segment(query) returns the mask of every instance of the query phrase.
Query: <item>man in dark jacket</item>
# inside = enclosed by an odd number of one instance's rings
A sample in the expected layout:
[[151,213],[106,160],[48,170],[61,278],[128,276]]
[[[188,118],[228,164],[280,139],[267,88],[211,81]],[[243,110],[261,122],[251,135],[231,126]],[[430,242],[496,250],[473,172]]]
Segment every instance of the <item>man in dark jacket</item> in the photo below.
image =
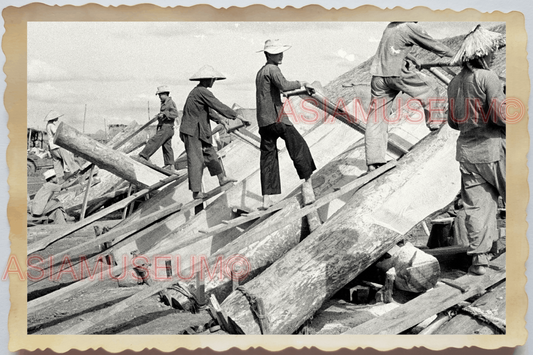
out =
[[158,122],[157,130],[155,135],[149,139],[144,148],[139,155],[142,159],[148,160],[161,146],[164,159],[164,168],[171,170],[174,170],[174,157],[172,145],[172,138],[174,134],[174,126],[175,120],[178,116],[176,105],[170,96],[169,97],[170,92],[167,86],[161,86],[157,88],[156,96],[158,94],[161,102],[160,111],[157,116]]
[[311,183],[311,176],[316,167],[307,143],[293,125],[283,111],[283,105],[281,101],[281,92],[293,90],[308,85],[304,82],[286,80],[278,67],[282,62],[284,51],[290,48],[290,46],[281,44],[278,40],[266,40],[264,49],[259,52],[264,52],[268,62],[258,71],[256,78],[256,101],[257,117],[261,141],[260,145],[261,153],[260,159],[261,183],[263,198],[263,209],[269,208],[272,203],[269,196],[281,193],[281,184],[279,170],[278,153],[276,143],[278,138],[282,138],[285,142],[289,154],[300,178],[305,180],[302,186],[302,193],[305,205],[314,202],[314,195]]
[[227,177],[219,161],[218,155],[213,147],[211,127],[210,120],[219,123],[225,124],[225,122],[220,122],[216,115],[210,114],[210,110],[214,110],[226,118],[235,120],[238,116],[237,112],[227,106],[218,100],[208,88],[211,88],[216,80],[225,80],[224,76],[209,65],[206,65],[190,78],[191,81],[199,81],[199,83],[188,95],[183,111],[183,115],[180,130],[180,137],[184,142],[187,155],[187,159],[189,188],[193,193],[193,198],[202,200],[205,196],[202,191],[202,179],[204,164],[208,169],[212,177],[217,175],[220,186],[237,181]]
[[426,122],[430,130],[437,129],[445,118],[431,117],[428,108],[430,98],[437,98],[437,90],[430,85],[424,74],[414,70],[413,65],[406,58],[416,62],[415,57],[408,55],[415,44],[425,49],[441,56],[451,57],[455,54],[450,48],[432,38],[415,22],[392,22],[385,29],[376,54],[373,59],[370,71],[372,75],[371,86],[372,103],[368,117],[365,135],[365,145],[367,166],[370,171],[386,163],[386,152],[388,137],[388,126],[390,111],[395,98],[401,91],[419,100],[423,106]]

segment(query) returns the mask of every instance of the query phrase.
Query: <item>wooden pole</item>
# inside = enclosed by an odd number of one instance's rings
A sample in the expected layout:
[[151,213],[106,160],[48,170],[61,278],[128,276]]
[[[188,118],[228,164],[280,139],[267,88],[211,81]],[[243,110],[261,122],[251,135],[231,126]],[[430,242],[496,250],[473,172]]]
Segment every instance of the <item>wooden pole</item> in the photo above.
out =
[[85,104],[84,116],[83,125],[83,131],[82,131],[85,135],[85,128],[86,116],[87,108],[87,104]]
[[[443,208],[456,196],[460,187],[460,174],[458,164],[455,160],[455,143],[458,133],[446,125],[437,131],[428,135],[397,163],[396,168],[369,183],[357,191],[348,201],[346,205],[310,235],[260,275],[247,283],[246,287],[252,294],[261,295],[270,319],[270,333],[275,334],[291,334],[317,311],[323,303],[373,263],[399,241],[415,225],[433,211]],[[240,294],[234,291],[222,304],[228,315],[245,334],[260,334],[260,329],[248,307],[248,301]]]
[[86,188],[82,205],[80,216],[80,220],[82,220],[85,218],[85,214],[87,206],[88,199],[89,193],[90,190],[93,177],[94,169],[94,165],[93,165],[90,170]]
[[58,126],[54,140],[54,143],[80,156],[106,170],[132,183],[146,186],[150,186],[164,179],[165,175],[155,171],[136,161],[122,152],[117,151],[82,134],[70,126],[63,122]]

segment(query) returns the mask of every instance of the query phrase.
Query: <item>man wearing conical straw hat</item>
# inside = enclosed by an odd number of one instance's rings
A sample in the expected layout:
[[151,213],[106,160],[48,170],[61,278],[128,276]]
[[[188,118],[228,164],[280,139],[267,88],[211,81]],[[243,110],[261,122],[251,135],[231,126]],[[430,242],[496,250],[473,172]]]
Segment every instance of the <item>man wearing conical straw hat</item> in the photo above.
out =
[[261,141],[260,146],[261,152],[260,161],[261,183],[263,198],[263,209],[267,208],[272,204],[270,196],[281,193],[281,185],[278,158],[278,153],[276,144],[278,137],[284,140],[289,154],[300,178],[305,180],[302,186],[302,194],[305,204],[314,202],[314,194],[311,182],[311,176],[316,167],[307,143],[293,125],[283,111],[283,105],[281,101],[281,92],[293,90],[308,85],[303,81],[287,81],[279,69],[283,59],[283,52],[292,46],[283,44],[278,40],[267,40],[263,49],[257,52],[264,52],[268,62],[258,71],[256,78],[256,111]]
[[80,170],[80,165],[76,162],[72,153],[54,144],[54,138],[58,126],[59,118],[64,115],[52,109],[45,117],[44,120],[46,123],[46,130],[48,138],[48,146],[53,163],[57,179],[59,183],[63,183],[64,179],[74,175]]
[[489,263],[489,252],[494,241],[498,240],[497,219],[498,198],[500,195],[505,203],[506,191],[506,160],[505,95],[499,77],[490,69],[496,49],[502,44],[503,36],[478,26],[467,35],[460,49],[452,60],[451,64],[463,64],[463,69],[450,83],[448,89],[448,125],[461,132],[457,141],[456,159],[460,162],[460,169],[462,178],[461,195],[465,208],[466,216],[466,226],[469,242],[468,254],[472,256],[472,265],[468,271],[477,275],[483,275]]
[[210,120],[219,123],[225,124],[224,122],[220,122],[216,115],[211,115],[209,110],[214,110],[226,118],[231,119],[237,119],[238,113],[218,100],[208,88],[211,88],[216,80],[224,80],[226,77],[209,65],[205,65],[188,80],[200,82],[189,94],[184,105],[183,114],[180,130],[180,137],[184,143],[187,155],[189,188],[193,193],[193,198],[202,200],[205,196],[202,190],[202,179],[204,164],[208,169],[212,177],[217,175],[220,186],[237,181],[227,177],[219,161],[218,155],[212,145],[212,133],[210,124]]
[[444,122],[445,117],[430,117],[428,106],[431,98],[437,98],[437,91],[425,75],[414,68],[410,61],[417,62],[409,53],[415,44],[440,56],[451,57],[455,54],[450,48],[432,38],[422,27],[415,22],[391,22],[384,31],[376,53],[373,59],[370,71],[372,75],[371,84],[372,103],[368,117],[365,134],[365,146],[367,167],[370,171],[386,163],[386,155],[388,136],[388,127],[389,117],[393,102],[399,93],[403,92],[419,100],[423,107],[427,126],[431,130],[436,130],[440,126],[437,122]]

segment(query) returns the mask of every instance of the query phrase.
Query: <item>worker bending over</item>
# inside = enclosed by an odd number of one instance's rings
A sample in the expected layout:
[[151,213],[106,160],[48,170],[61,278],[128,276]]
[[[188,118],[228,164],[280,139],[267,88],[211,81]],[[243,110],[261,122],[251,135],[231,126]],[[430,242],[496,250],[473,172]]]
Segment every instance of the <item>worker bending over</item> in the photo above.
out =
[[[390,113],[394,99],[399,93],[403,92],[419,100],[423,107],[427,126],[431,130],[435,130],[445,121],[445,117],[431,117],[428,108],[430,98],[437,98],[437,90],[431,86],[428,78],[413,67],[417,65],[416,58],[408,54],[415,44],[440,56],[452,57],[454,53],[450,48],[432,38],[415,22],[391,22],[384,31],[376,54],[373,59],[370,71],[372,75],[371,84],[372,101],[366,126],[365,139],[366,160],[369,172],[386,163],[386,153],[388,138],[388,125]],[[407,58],[415,63],[406,60]]]
[[64,210],[62,203],[55,197],[62,190],[62,186],[58,182],[55,171],[52,169],[44,172],[44,176],[46,181],[38,191],[31,202],[28,205],[28,212],[35,217],[40,217],[47,216],[49,220],[52,220],[54,224],[66,224],[67,221],[73,220],[73,218],[67,215]]

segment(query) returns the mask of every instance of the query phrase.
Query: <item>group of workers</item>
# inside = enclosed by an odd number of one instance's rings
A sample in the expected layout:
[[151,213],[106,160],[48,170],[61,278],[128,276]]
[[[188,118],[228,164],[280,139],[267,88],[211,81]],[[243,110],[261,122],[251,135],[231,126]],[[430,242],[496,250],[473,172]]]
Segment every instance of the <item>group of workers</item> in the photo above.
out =
[[[460,49],[456,52],[434,39],[416,22],[392,22],[385,29],[371,65],[371,90],[372,102],[368,117],[365,135],[366,163],[370,172],[386,163],[389,115],[395,98],[401,91],[419,100],[424,110],[427,127],[432,131],[437,130],[446,120],[451,127],[460,131],[457,143],[457,159],[460,163],[462,180],[461,195],[467,216],[466,224],[470,246],[467,253],[474,257],[469,271],[478,275],[484,274],[489,263],[488,253],[497,237],[496,220],[498,196],[505,200],[505,110],[494,110],[495,119],[482,120],[494,99],[503,102],[505,97],[500,79],[489,67],[502,37],[479,26],[467,35]],[[267,40],[261,50],[266,55],[266,63],[256,74],[256,112],[260,138],[260,176],[263,199],[261,209],[268,209],[272,204],[271,196],[281,193],[277,140],[283,139],[299,177],[303,180],[302,193],[305,205],[315,201],[311,180],[316,167],[308,145],[283,111],[281,93],[310,85],[304,81],[287,81],[280,70],[284,52],[291,47],[276,40]],[[221,186],[235,181],[226,175],[214,148],[210,119],[227,127],[226,119],[241,119],[245,125],[249,125],[242,115],[218,100],[210,90],[215,81],[227,78],[210,66],[205,66],[189,79],[200,83],[189,93],[184,106],[180,127],[180,137],[186,149],[189,187],[195,199],[203,199],[202,176],[204,165],[212,176],[217,176]],[[453,58],[450,64],[462,65],[462,70],[449,84],[447,118],[429,109],[431,98],[438,98],[435,86],[419,70],[419,62],[409,53],[415,44],[442,57]],[[160,86],[156,92],[161,101],[157,132],[139,155],[141,159],[147,159],[162,146],[165,166],[174,170],[174,159],[171,142],[178,113],[167,86]]]

